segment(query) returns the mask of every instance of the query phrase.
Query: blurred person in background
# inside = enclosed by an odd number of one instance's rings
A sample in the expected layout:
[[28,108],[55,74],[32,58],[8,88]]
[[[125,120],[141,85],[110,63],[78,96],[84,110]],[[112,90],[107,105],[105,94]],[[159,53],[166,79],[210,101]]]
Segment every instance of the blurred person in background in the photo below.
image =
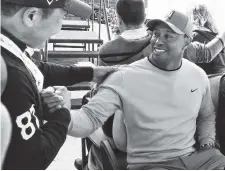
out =
[[108,42],[101,46],[99,51],[100,61],[100,65],[110,65],[127,64],[135,61],[141,59],[141,55],[134,56],[140,53],[149,45],[150,41],[150,36],[146,30],[147,29],[144,24],[146,15],[145,14],[145,5],[143,0],[118,0],[116,4],[116,9],[118,24],[120,35],[115,38],[115,39]]
[[[194,24],[193,34],[193,38],[192,42],[196,42],[196,41],[204,44],[207,46],[206,44],[216,37],[219,33],[211,13],[210,12],[204,4],[197,4],[189,11],[189,15],[193,24]],[[225,72],[225,53],[224,48],[223,50],[219,52],[216,56],[209,60],[199,63],[198,61],[194,62],[205,71],[208,75],[210,74],[214,74],[221,73]],[[219,45],[216,45],[211,48],[216,49],[220,48]],[[222,43],[224,46],[224,41],[220,39],[219,39]]]

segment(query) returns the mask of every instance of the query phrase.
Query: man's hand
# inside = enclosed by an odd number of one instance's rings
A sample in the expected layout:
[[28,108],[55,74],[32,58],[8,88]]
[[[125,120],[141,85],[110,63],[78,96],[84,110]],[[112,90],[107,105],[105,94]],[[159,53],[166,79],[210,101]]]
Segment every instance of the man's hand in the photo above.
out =
[[99,84],[103,82],[106,77],[110,74],[116,71],[117,71],[118,67],[114,66],[110,66],[106,67],[101,66],[99,67],[93,67],[93,72],[94,70],[93,76],[93,80],[91,81],[95,82]]
[[56,86],[54,87],[49,87],[42,91],[41,94],[42,97],[44,102],[48,108],[50,113],[52,113],[57,110],[63,107],[67,108],[69,111],[71,108],[71,95],[69,91],[68,91],[66,87],[62,86]]
[[63,107],[67,108],[69,111],[71,108],[71,92],[67,90],[68,89],[64,86],[56,86],[52,87],[55,89],[55,94],[56,94],[63,97],[64,103]]

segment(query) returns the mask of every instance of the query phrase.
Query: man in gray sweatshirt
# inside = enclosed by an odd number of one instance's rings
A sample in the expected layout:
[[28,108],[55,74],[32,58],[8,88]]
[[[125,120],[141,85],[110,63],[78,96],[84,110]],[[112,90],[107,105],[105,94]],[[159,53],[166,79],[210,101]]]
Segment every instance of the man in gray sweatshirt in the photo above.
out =
[[[105,82],[99,87],[99,91],[89,102],[78,111],[71,116],[71,122],[69,128],[69,134],[76,137],[86,137],[92,133],[98,128],[112,115],[118,110],[122,110],[124,114],[124,121],[127,133],[127,155],[128,169],[188,169],[192,170],[201,169],[224,169],[225,165],[225,157],[214,147],[215,141],[215,119],[214,108],[212,103],[209,82],[208,78],[204,71],[191,62],[183,58],[184,49],[191,43],[192,28],[192,24],[187,16],[177,11],[173,11],[163,20],[151,20],[148,24],[149,29],[153,32],[153,36],[151,40],[151,45],[153,52],[151,55],[128,66],[109,76]],[[200,145],[195,148],[196,143]]]
[[[153,52],[150,45],[151,35],[147,33],[147,29],[144,25],[145,15],[145,5],[143,0],[118,0],[116,5],[116,9],[118,21],[121,33],[117,38],[108,42],[101,46],[99,54],[100,56],[100,65],[114,65],[129,64],[152,54]],[[223,41],[225,41],[225,32],[215,38],[207,44],[200,43],[195,41],[185,46],[185,49],[183,57],[195,63],[199,63],[204,64],[208,63],[217,58],[217,56],[224,47]],[[103,126],[103,130],[106,135],[113,138],[115,145],[122,151],[126,151],[125,146],[126,148],[126,132],[123,121],[123,117],[120,112],[117,112],[116,118],[113,122],[114,115],[107,120]]]

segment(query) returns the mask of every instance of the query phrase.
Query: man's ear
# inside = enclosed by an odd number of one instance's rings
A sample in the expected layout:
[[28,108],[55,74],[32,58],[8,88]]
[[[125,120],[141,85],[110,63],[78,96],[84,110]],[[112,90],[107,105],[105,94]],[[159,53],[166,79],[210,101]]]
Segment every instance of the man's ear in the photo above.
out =
[[146,21],[146,12],[144,15],[144,21]]
[[117,14],[117,18],[118,22],[117,20],[118,24],[118,25],[120,32],[123,32],[124,30],[125,25],[121,17]]
[[185,40],[183,49],[187,49],[186,48],[191,42],[192,40],[193,39],[185,35]]
[[121,19],[120,15],[117,14],[117,16],[118,24],[121,25],[123,24],[122,17]]
[[40,10],[38,8],[32,7],[30,7],[26,9],[23,14],[23,20],[24,24],[28,27],[32,27],[35,23],[36,21],[40,19],[41,16],[42,18]]

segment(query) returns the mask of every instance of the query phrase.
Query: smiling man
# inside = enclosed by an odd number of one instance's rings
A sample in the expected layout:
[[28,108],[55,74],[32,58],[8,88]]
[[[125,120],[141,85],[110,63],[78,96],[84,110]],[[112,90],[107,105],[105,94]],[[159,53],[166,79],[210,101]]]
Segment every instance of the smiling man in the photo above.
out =
[[149,58],[150,61],[157,66],[158,66],[164,70],[176,70],[180,68],[182,63],[183,52],[190,43],[191,41],[193,26],[190,20],[184,15],[179,15],[181,14],[175,11],[172,11],[167,17],[165,22],[162,22],[162,20],[158,19],[151,21],[147,24],[149,30],[153,31],[153,35],[151,40],[151,44],[153,49],[153,54]]
[[[223,169],[225,165],[225,157],[214,147],[215,139],[215,119],[214,108],[212,103],[208,78],[204,71],[194,64],[183,58],[183,54],[184,50],[191,40],[192,25],[187,16],[174,10],[165,20],[151,20],[148,24],[149,29],[154,33],[151,42],[153,53],[149,56],[130,65],[113,74],[100,86],[97,94],[84,106],[71,117],[71,123],[69,127],[69,134],[80,137],[85,137],[89,135],[104,123],[108,117],[115,113],[119,108],[124,114],[124,121],[127,133],[127,157],[128,169],[188,169],[192,170],[199,169]],[[196,143],[199,144],[196,148]]]

